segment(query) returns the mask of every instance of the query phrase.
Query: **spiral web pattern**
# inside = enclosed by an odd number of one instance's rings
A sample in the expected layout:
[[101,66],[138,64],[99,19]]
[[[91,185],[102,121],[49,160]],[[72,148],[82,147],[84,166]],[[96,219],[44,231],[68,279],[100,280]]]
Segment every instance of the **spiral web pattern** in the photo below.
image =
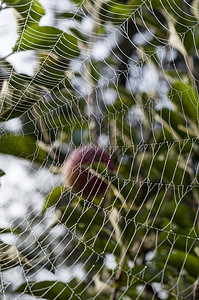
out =
[[[199,9],[197,1],[138,1],[73,1],[69,2],[53,1],[49,4],[33,1],[3,1],[0,14],[7,10],[17,22],[15,45],[11,54],[0,60],[1,111],[0,144],[2,168],[6,173],[1,180],[1,190],[7,193],[9,187],[5,187],[6,179],[16,160],[6,155],[14,155],[23,168],[22,177],[23,197],[13,192],[1,204],[1,213],[7,222],[1,224],[0,243],[1,299],[197,299],[199,261],[198,224],[198,111],[198,31]],[[64,188],[61,167],[64,160],[76,148],[84,145],[92,145],[104,149],[115,161],[116,171],[111,175],[107,166],[91,163],[87,167],[88,171],[108,184],[104,195],[88,197]],[[20,71],[17,59],[22,52],[28,69]],[[11,160],[9,169],[2,161]]]

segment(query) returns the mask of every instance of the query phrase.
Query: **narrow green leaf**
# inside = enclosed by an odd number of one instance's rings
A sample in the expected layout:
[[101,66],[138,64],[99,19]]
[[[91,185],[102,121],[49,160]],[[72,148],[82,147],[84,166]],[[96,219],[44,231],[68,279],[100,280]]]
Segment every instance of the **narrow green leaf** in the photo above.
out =
[[24,293],[33,295],[37,297],[42,297],[43,299],[54,300],[54,299],[61,300],[65,300],[70,298],[72,300],[78,300],[79,298],[80,297],[75,294],[81,291],[84,287],[84,283],[78,284],[76,280],[74,280],[68,284],[60,281],[51,281],[31,282],[25,283],[20,286],[16,291],[16,292],[20,293]]
[[61,198],[64,194],[65,191],[66,193],[66,189],[62,186],[58,186],[50,192],[47,196],[45,200],[44,207],[43,205],[42,213],[45,213],[47,209],[48,208],[50,207]]
[[[24,23],[27,23],[25,24],[26,26],[29,25],[34,24],[39,22],[41,18],[45,13],[44,9],[40,3],[39,1],[35,0],[29,1],[31,0],[5,0],[4,3],[9,7],[11,7],[15,9],[20,14],[19,21],[19,25],[21,25],[24,29]],[[25,19],[26,21],[26,22],[24,21]]]
[[60,56],[64,58],[73,58],[79,55],[79,49],[77,45],[77,41],[75,37],[56,28],[48,26],[41,26],[34,24],[26,29],[21,35],[16,43],[15,47],[14,47],[13,51],[18,52],[16,51],[33,50],[42,50],[49,51]]

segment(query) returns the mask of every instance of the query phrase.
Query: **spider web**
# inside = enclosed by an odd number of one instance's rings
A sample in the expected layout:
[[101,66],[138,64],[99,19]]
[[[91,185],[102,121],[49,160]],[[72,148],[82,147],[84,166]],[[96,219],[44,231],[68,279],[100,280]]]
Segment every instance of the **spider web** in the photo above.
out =
[[[52,1],[47,5],[45,1],[7,0],[2,3],[0,14],[10,14],[10,19],[18,21],[12,34],[14,38],[12,53],[6,53],[0,62],[1,111],[0,116],[1,125],[0,130],[1,169],[6,173],[1,180],[1,192],[3,196],[0,213],[2,218],[0,239],[1,299],[190,299],[198,299],[199,246],[198,239],[198,83],[198,24],[199,14],[197,1],[101,1]],[[106,183],[106,191],[101,195],[84,195],[82,190],[75,194],[72,188],[63,188],[62,164],[73,150],[86,145],[100,148],[108,153],[114,161],[116,169],[112,175],[109,168],[103,164],[103,159],[86,166],[91,177],[97,177]],[[85,167],[82,159],[79,165]]]

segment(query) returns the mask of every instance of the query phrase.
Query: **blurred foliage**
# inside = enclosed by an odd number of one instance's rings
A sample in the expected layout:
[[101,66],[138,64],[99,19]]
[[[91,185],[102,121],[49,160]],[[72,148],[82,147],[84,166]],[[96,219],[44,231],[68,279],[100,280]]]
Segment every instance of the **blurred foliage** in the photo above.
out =
[[0,177],[4,176],[5,174],[6,173],[2,170],[0,170]]
[[[21,134],[2,129],[0,139],[0,152],[29,160],[40,165],[49,167],[51,171],[59,169],[65,158],[73,148],[82,144],[99,143],[98,137],[101,133],[109,137],[107,149],[115,161],[117,172],[110,175],[94,164],[90,166],[111,185],[105,195],[90,199],[72,194],[62,186],[57,186],[45,197],[42,216],[29,216],[35,221],[41,222],[48,211],[53,211],[54,219],[52,226],[43,232],[37,241],[27,244],[29,232],[24,223],[16,225],[19,247],[27,261],[39,260],[37,268],[46,268],[53,274],[62,264],[70,270],[77,264],[81,264],[84,274],[83,279],[73,278],[68,282],[56,281],[25,282],[12,294],[23,293],[46,299],[143,299],[160,299],[160,290],[165,292],[165,299],[187,299],[193,295],[194,287],[199,275],[199,251],[198,206],[199,202],[198,179],[199,154],[198,131],[199,116],[198,83],[199,76],[198,61],[199,32],[198,22],[199,18],[197,1],[128,0],[124,1],[73,1],[73,10],[64,9],[55,13],[55,23],[61,20],[75,20],[65,33],[56,26],[40,26],[40,21],[45,12],[39,1],[13,0],[3,0],[4,8],[13,8],[17,14],[18,30],[18,37],[12,53],[35,50],[37,63],[34,75],[30,76],[13,71],[11,65],[2,59],[0,67],[1,75],[0,121],[3,127],[8,120],[19,117],[22,123]],[[110,43],[108,55],[103,60],[89,54],[93,45],[111,40],[115,43]],[[64,237],[53,237],[50,231],[61,225],[64,229]],[[91,32],[84,30],[84,22],[89,17],[95,24]],[[107,255],[113,255],[116,265],[113,269],[106,264]],[[39,251],[38,244],[49,258],[48,264],[43,261],[43,251]],[[154,82],[144,75],[148,67],[151,78],[155,71]],[[94,117],[94,131],[90,124]],[[114,95],[114,101],[109,100],[110,95]],[[0,177],[5,174],[0,169]],[[115,41],[113,31],[117,32]],[[157,290],[154,284],[160,284]]]
[[[33,282],[29,282],[26,286],[26,284],[21,285],[16,291],[16,292],[25,293],[23,292],[39,297],[43,297],[44,293],[46,299],[50,299],[52,300],[56,298],[56,299],[61,300],[70,299],[68,298],[75,299],[73,300],[79,299],[78,293],[82,291],[85,286],[83,283],[79,284],[74,280],[68,284],[61,282],[53,281]],[[86,297],[85,293],[81,296]]]

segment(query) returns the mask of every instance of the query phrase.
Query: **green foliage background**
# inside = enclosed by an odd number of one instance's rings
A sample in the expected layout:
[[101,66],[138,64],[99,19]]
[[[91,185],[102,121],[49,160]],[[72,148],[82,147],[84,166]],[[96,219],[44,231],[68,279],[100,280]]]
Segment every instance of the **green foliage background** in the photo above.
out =
[[[12,67],[3,57],[0,62],[0,69],[2,81],[0,120],[2,124],[13,118],[19,118],[22,122],[23,134],[2,131],[0,137],[0,152],[32,161],[57,173],[67,153],[63,150],[68,146],[72,149],[82,144],[97,144],[97,137],[101,132],[110,136],[110,144],[107,150],[113,157],[117,168],[117,175],[108,174],[92,165],[94,170],[102,175],[111,185],[104,198],[85,199],[78,195],[74,195],[59,185],[46,197],[40,219],[53,206],[57,217],[52,228],[62,223],[67,233],[64,241],[57,240],[52,243],[47,232],[40,236],[41,246],[45,248],[50,258],[49,271],[54,272],[61,260],[69,267],[80,262],[84,265],[85,276],[83,280],[75,278],[69,282],[48,281],[30,282],[24,279],[24,283],[11,294],[26,293],[43,299],[161,299],[161,290],[165,292],[164,299],[199,299],[193,296],[199,273],[198,184],[198,164],[199,160],[198,125],[199,120],[198,81],[199,12],[198,1],[171,0],[163,1],[156,0],[102,1],[73,1],[76,8],[57,13],[55,18],[74,19],[80,26],[86,17],[93,19],[95,25],[91,34],[86,34],[77,27],[71,27],[67,34],[54,26],[40,26],[39,22],[45,12],[39,1],[17,0],[3,0],[2,10],[12,7],[17,13],[18,31],[18,38],[12,53],[35,50],[37,54],[37,65],[34,76],[18,73]],[[159,86],[145,92],[133,85],[130,70],[133,62],[143,71],[145,67],[152,66],[158,75]],[[95,41],[108,39],[108,26],[117,33],[117,42],[105,59],[99,60],[92,57],[89,53]],[[32,262],[36,257],[42,260],[36,250],[21,242],[20,252],[27,260],[22,259],[7,265],[11,268],[19,263],[27,266],[27,261]],[[99,99],[107,87],[116,93],[116,101],[109,105]],[[74,84],[75,80],[88,81],[93,90],[85,97],[80,89]],[[162,105],[162,95],[160,88],[163,81],[167,86],[170,106]],[[104,264],[107,254],[114,254],[118,266],[112,270]],[[135,38],[137,34],[143,35],[150,32],[150,41],[136,45]],[[101,82],[107,72],[108,67],[114,74],[102,87]],[[59,243],[63,247],[58,260],[54,250]],[[15,233],[25,241],[26,232],[22,232],[20,226]],[[79,70],[74,69],[71,61],[83,62]],[[142,117],[134,120],[132,115],[136,108]],[[154,289],[154,283],[160,283],[159,290]],[[85,110],[90,105],[90,116]],[[47,266],[39,263],[37,267],[42,268]],[[4,255],[0,264],[5,265]],[[165,50],[163,60],[160,53]],[[7,250],[8,261],[12,261]],[[5,174],[0,169],[0,177]]]

